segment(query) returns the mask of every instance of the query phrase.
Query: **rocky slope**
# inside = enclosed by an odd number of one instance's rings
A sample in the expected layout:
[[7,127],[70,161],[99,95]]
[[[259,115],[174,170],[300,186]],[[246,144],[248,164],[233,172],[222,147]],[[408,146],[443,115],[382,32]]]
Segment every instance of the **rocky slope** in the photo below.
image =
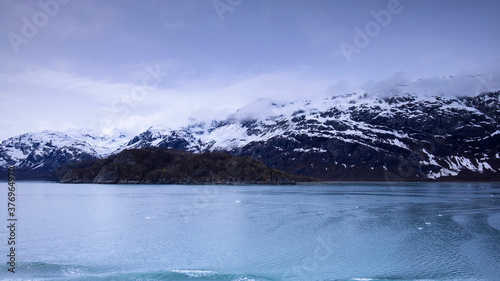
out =
[[255,184],[293,184],[297,180],[311,180],[305,178],[290,176],[280,171],[268,168],[261,162],[248,157],[238,157],[223,153],[213,153],[193,154],[188,152],[169,149],[151,147],[149,148],[126,150],[105,159],[87,160],[61,166],[54,174],[54,179],[64,183],[92,183],[149,184],[232,184],[236,183]]
[[269,103],[263,99],[251,108],[259,112],[266,112],[269,116],[253,116],[243,109],[224,121],[215,121],[208,125],[203,123],[179,130],[166,130],[151,128],[133,139],[125,146],[132,148],[153,146],[177,148],[195,152],[224,151],[240,156],[249,156],[262,161],[270,167],[282,170],[288,173],[310,176],[325,180],[477,180],[500,181],[500,113],[499,92],[472,97],[450,98],[435,96],[419,97],[412,95],[404,95],[382,98],[353,94],[334,97],[317,102],[309,101],[298,103]]
[[227,152],[236,156],[248,156],[261,161],[269,167],[281,170],[287,173],[314,177],[323,180],[445,180],[500,181],[500,92],[482,94],[474,97],[450,98],[439,96],[396,95],[384,98],[362,94],[350,94],[319,100],[281,103],[260,100],[221,120],[194,123],[190,126],[177,130],[152,127],[128,141],[123,138],[114,140],[114,153],[111,146],[101,150],[98,142],[86,146],[78,137],[66,143],[57,140],[54,148],[48,140],[53,137],[45,134],[44,141],[30,142],[30,134],[9,139],[0,144],[0,166],[17,165],[27,174],[37,171],[47,171],[64,163],[89,158],[101,158],[127,149],[151,147],[173,148],[196,153],[211,152]]

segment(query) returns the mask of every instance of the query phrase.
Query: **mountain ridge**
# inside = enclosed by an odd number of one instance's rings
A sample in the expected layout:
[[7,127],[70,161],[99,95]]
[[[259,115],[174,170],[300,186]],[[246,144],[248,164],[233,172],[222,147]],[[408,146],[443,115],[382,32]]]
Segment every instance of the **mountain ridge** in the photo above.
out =
[[[126,149],[135,149],[149,147],[159,147],[183,150],[196,153],[211,152],[226,152],[236,156],[248,156],[261,161],[268,166],[288,173],[328,180],[409,180],[414,181],[437,180],[477,180],[500,181],[500,117],[499,92],[490,92],[471,97],[450,98],[441,96],[396,95],[384,98],[355,93],[330,97],[325,99],[281,103],[263,100],[257,101],[239,110],[225,119],[206,122],[194,122],[189,126],[176,130],[153,127],[130,139],[122,138],[114,142],[117,148],[112,151],[103,149],[96,142],[90,146],[95,153],[85,153],[90,151],[86,145],[76,145],[82,155],[67,153],[61,148],[51,150],[45,147],[47,151],[55,151],[68,156],[56,162],[32,160],[31,169],[37,165],[55,167],[62,162],[69,163],[86,158],[101,158],[118,153]],[[8,162],[15,164],[13,153],[7,152],[6,141],[0,143],[0,167]]]

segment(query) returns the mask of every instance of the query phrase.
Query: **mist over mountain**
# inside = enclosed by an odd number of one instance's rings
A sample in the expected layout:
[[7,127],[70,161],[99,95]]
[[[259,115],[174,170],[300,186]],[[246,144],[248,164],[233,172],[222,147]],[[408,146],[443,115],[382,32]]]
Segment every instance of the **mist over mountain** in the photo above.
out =
[[407,74],[403,72],[397,72],[390,78],[378,81],[370,81],[363,84],[362,87],[363,91],[384,98],[394,95],[401,95],[406,93],[410,93],[417,96],[434,95],[444,96],[450,98],[457,98],[467,96],[475,96],[485,92],[493,92],[500,89],[500,75],[500,71],[490,70],[487,75],[478,73],[470,74],[462,74],[438,77],[430,77],[414,79],[409,78]]
[[223,118],[215,120],[192,120],[190,125],[180,129],[153,127],[130,139],[122,135],[112,137],[99,136],[98,132],[85,131],[28,133],[5,140],[0,145],[0,165],[3,169],[12,165],[17,166],[21,176],[27,179],[45,179],[60,165],[86,159],[97,159],[116,154],[124,150],[151,147],[176,149],[195,153],[214,152],[226,152],[236,156],[248,156],[261,161],[269,167],[281,170],[289,174],[312,177],[327,181],[342,180],[412,181],[443,180],[500,181],[500,92],[491,92],[472,96],[452,97],[445,95],[428,95],[396,94],[385,97],[371,93],[338,95],[323,99],[282,102],[264,99],[258,100]]

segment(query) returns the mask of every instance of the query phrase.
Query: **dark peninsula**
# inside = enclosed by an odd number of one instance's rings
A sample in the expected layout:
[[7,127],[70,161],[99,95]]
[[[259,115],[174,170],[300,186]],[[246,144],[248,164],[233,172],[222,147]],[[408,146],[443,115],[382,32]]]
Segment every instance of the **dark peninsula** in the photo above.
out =
[[61,166],[53,174],[52,179],[62,183],[136,184],[293,184],[299,181],[310,181],[314,179],[289,175],[279,170],[268,168],[261,162],[250,157],[239,157],[224,153],[215,152],[196,154],[178,150],[153,147],[125,150],[115,155],[102,159],[96,159],[80,161]]

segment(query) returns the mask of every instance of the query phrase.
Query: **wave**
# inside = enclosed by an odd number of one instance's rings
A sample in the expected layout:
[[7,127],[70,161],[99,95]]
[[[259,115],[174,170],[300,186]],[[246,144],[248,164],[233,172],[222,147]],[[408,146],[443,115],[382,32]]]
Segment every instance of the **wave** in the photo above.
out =
[[[131,271],[121,268],[92,267],[79,265],[65,264],[56,264],[40,262],[21,262],[16,265],[16,273],[11,275],[10,278],[0,277],[0,280],[5,281],[26,280],[35,281],[61,280],[76,281],[133,281],[165,281],[180,281],[184,280],[195,281],[215,280],[238,281],[267,281],[274,280],[265,277],[248,274],[239,274],[223,273],[207,270],[194,270],[180,269],[152,271],[146,272]],[[3,272],[7,271],[7,266],[0,266]]]
[[[8,277],[0,277],[0,281],[15,281],[19,280],[28,281],[56,281],[60,280],[77,281],[152,281],[211,281],[223,280],[228,281],[264,281],[283,280],[279,277],[275,278],[246,274],[223,273],[209,270],[195,269],[179,269],[148,271],[149,272],[132,271],[122,267],[87,266],[70,264],[56,264],[40,262],[19,262],[16,267],[16,273]],[[428,279],[416,278],[401,278],[394,276],[389,277],[362,277],[346,279],[328,278],[313,280],[330,281],[452,281],[470,281],[479,279],[459,278],[461,279],[437,278]],[[8,267],[1,265],[0,269],[5,273]]]

